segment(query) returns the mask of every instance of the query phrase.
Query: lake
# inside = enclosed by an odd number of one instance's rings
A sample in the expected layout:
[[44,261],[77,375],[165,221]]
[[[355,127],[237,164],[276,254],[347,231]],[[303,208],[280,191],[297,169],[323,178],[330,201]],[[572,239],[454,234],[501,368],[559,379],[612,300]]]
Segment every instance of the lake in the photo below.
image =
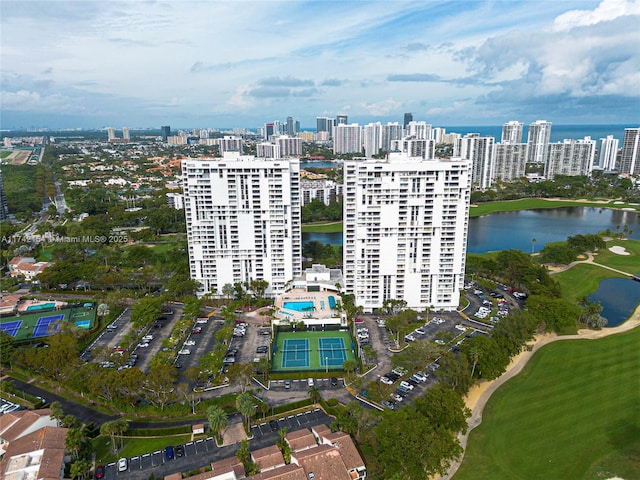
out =
[[610,278],[601,281],[599,287],[598,291],[587,297],[592,301],[599,301],[603,308],[601,315],[608,320],[606,327],[614,327],[619,325],[629,318],[636,308],[640,300],[640,282],[629,279],[619,278]]
[[[588,233],[596,233],[608,228],[615,232],[618,225],[621,232],[626,224],[633,232],[628,238],[640,239],[640,215],[636,212],[590,207],[564,207],[553,209],[524,210],[511,212],[501,212],[479,217],[470,218],[467,251],[471,253],[482,253],[510,249],[517,249],[530,253],[533,247],[537,253],[549,242],[564,241],[569,236]],[[343,244],[342,233],[303,233],[303,243],[313,240],[338,245]],[[532,245],[532,238],[536,239],[535,245]]]

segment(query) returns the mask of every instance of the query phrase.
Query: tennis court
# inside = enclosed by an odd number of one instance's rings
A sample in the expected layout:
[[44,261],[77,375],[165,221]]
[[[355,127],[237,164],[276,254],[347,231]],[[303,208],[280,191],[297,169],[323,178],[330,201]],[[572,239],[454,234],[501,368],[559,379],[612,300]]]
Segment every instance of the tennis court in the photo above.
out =
[[272,362],[272,372],[298,371],[341,371],[344,361],[356,358],[354,351],[355,346],[348,331],[332,330],[328,331],[278,332],[273,349]]
[[95,324],[97,310],[94,304],[94,303],[57,310],[53,312],[42,313],[36,312],[23,313],[19,316],[7,317],[0,320],[0,329],[11,335],[14,339],[18,341],[49,336],[56,332],[51,329],[52,324],[56,322],[69,321],[75,324],[78,328],[89,329]]
[[45,317],[40,317],[37,322],[34,328],[32,337],[34,338],[48,336],[58,331],[59,329],[59,325],[54,325],[50,331],[50,325],[56,322],[62,321],[66,315],[63,314],[54,315]]

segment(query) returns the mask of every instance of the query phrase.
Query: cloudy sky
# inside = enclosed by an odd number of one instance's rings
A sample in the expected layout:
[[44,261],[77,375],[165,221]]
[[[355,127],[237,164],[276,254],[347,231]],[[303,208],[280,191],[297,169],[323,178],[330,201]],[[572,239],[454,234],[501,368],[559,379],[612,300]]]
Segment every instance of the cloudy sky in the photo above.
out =
[[12,1],[0,0],[1,44],[1,128],[34,127],[160,127],[249,127],[293,116],[305,127],[315,127],[315,117],[348,114],[350,122],[402,121],[403,112],[413,112],[414,118],[438,125],[493,125],[516,119],[526,123],[543,118],[558,124],[614,123],[640,125],[640,0],[372,1],[341,0],[237,1]]

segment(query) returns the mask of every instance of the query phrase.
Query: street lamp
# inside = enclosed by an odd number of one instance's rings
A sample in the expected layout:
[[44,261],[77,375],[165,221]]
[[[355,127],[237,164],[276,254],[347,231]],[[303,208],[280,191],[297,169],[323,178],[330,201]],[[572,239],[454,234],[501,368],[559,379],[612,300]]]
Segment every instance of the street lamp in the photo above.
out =
[[325,363],[326,373],[328,373],[328,358],[326,355],[325,359]]

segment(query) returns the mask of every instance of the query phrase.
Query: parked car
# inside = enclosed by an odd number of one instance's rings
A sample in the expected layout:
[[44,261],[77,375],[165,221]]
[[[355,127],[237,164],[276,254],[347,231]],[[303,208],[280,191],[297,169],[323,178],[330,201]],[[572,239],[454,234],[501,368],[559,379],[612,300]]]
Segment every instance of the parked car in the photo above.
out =
[[391,379],[386,376],[382,376],[380,379],[381,382],[388,385],[392,385],[394,383]]
[[406,381],[401,381],[399,386],[405,388],[409,390],[413,390],[414,388],[415,387],[408,382]]
[[258,346],[256,349],[256,353],[266,353],[268,350],[268,346],[262,345],[263,346]]
[[172,446],[168,446],[164,448],[165,452],[165,458],[168,460],[174,459],[174,447]]
[[180,457],[184,456],[185,452],[184,447],[183,445],[179,445],[175,447],[175,453],[176,457]]
[[105,474],[105,466],[101,464],[96,466],[94,474],[95,479],[100,479],[104,478]]
[[200,327],[197,327],[192,330],[192,334],[201,334],[202,330]]
[[338,384],[338,379],[335,377],[331,377],[331,382],[330,380],[331,386],[336,387]]
[[314,385],[314,379],[312,378],[308,378],[308,385],[309,387],[313,387]]
[[270,420],[269,422],[269,426],[272,432],[273,431],[277,431],[278,429],[278,422],[275,420]]
[[190,349],[181,349],[178,353],[181,355],[190,355],[191,353]]
[[421,328],[417,328],[414,332],[418,334],[423,335],[425,334],[425,331]]
[[119,472],[123,472],[127,470],[128,468],[128,459],[126,458],[120,458],[118,461],[117,465],[118,469]]
[[409,334],[404,337],[405,341],[409,341],[412,342],[416,340],[414,336],[410,334]]
[[284,383],[284,388],[286,389],[290,389],[291,387],[291,381],[289,380],[285,380]]
[[185,345],[188,346],[192,346],[196,345],[196,342],[193,340],[189,340],[185,342]]

